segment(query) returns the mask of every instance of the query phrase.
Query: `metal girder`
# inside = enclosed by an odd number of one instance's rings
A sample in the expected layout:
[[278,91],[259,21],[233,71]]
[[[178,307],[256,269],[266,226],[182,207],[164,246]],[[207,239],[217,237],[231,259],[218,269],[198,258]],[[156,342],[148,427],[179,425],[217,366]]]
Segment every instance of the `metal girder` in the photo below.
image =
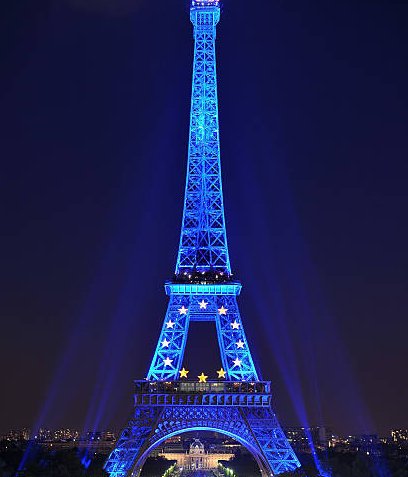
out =
[[136,407],[134,416],[122,432],[116,444],[114,449],[109,456],[105,464],[104,468],[110,477],[125,477],[129,475],[132,470],[137,458],[155,426],[160,412],[157,408],[147,407]]
[[189,297],[181,295],[171,295],[167,311],[155,352],[147,377],[148,380],[159,380],[169,381],[178,379],[182,364],[189,326],[191,309]]
[[[215,321],[217,331],[219,348],[223,367],[226,372],[227,380],[236,381],[258,381],[258,374],[255,368],[244,330],[235,295],[225,294],[201,294],[179,295],[170,295],[168,308],[156,349],[147,377],[148,380],[160,380],[169,381],[178,379],[180,370],[183,365],[183,359],[190,321]],[[200,284],[196,288],[200,289]]]
[[195,46],[191,106],[189,148],[183,218],[178,257],[176,267],[176,276],[185,272],[218,271],[230,275],[231,271],[226,236],[221,176],[218,110],[215,45],[216,27],[220,17],[218,1],[207,2],[193,2],[191,10],[191,20],[194,25]]
[[277,419],[271,408],[248,408],[241,409],[243,414],[264,455],[274,474],[293,471],[300,467],[300,463],[289,443],[282,429],[279,424]]

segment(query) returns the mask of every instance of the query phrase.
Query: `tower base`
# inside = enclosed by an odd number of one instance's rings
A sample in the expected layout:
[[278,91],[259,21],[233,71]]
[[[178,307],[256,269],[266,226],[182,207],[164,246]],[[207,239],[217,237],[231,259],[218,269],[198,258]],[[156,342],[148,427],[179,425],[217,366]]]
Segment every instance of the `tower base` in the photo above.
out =
[[256,460],[263,476],[272,476],[297,470],[300,464],[272,410],[268,382],[245,383],[235,382],[209,382],[205,383],[187,382],[143,382],[136,382],[135,407],[134,414],[123,431],[105,465],[105,469],[111,477],[138,477],[148,455],[161,443],[172,436],[186,432],[202,430],[218,432],[234,439],[248,449]]

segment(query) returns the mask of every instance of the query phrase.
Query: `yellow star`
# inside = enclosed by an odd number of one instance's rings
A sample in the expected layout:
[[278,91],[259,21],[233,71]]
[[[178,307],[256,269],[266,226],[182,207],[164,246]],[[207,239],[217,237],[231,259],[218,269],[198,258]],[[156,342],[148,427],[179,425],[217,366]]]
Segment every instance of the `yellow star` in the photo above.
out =
[[224,308],[223,304],[220,309],[218,309],[219,314],[222,315],[226,315],[226,314],[228,310],[229,309]]
[[183,369],[179,371],[180,375],[180,378],[187,378],[187,376],[189,372],[190,371],[186,370],[183,366]]
[[201,374],[201,375],[198,376],[199,382],[202,383],[206,383],[206,381],[208,377],[209,376],[204,375],[203,371]]
[[222,367],[221,369],[217,371],[218,375],[218,377],[219,379],[224,378],[224,380],[226,376],[226,372]]

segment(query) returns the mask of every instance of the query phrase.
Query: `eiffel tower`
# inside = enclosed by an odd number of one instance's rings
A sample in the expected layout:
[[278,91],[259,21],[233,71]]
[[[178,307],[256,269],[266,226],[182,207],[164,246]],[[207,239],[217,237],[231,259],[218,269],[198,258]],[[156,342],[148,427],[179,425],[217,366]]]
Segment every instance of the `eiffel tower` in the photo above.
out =
[[[296,471],[300,464],[277,420],[272,408],[270,382],[260,381],[251,354],[236,299],[241,290],[241,284],[232,278],[226,235],[220,163],[219,129],[215,48],[216,28],[220,18],[220,0],[191,0],[190,18],[194,26],[195,45],[187,175],[181,235],[174,279],[164,285],[169,299],[169,304],[147,379],[135,382],[134,413],[123,431],[105,465],[105,469],[111,477],[138,477],[147,457],[164,440],[187,431],[206,430],[215,431],[231,437],[246,447],[254,455],[263,476]],[[209,381],[203,373],[196,382],[189,380],[182,364],[190,322],[207,321],[215,322],[222,364],[218,381]]]

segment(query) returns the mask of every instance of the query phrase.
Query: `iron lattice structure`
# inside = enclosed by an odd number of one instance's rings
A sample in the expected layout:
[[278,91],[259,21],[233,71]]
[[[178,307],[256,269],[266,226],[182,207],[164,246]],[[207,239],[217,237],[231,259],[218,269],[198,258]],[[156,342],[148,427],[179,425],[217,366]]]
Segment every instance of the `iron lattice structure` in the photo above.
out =
[[188,164],[182,230],[175,274],[214,271],[226,274],[231,274],[225,226],[220,161],[219,126],[218,113],[217,84],[215,49],[216,26],[220,18],[220,9],[216,2],[193,2],[190,18],[194,26],[195,47],[191,107]]
[[241,320],[236,298],[241,289],[240,283],[205,284],[167,283],[166,290],[170,297],[167,313],[148,375],[148,380],[177,380],[180,375],[189,325],[193,321],[213,321],[216,325],[218,340],[223,367],[229,379],[240,381],[253,381],[258,380],[258,375],[253,362]]
[[[299,469],[300,464],[282,430],[272,409],[270,383],[260,381],[249,348],[236,299],[241,290],[241,283],[232,280],[226,235],[221,176],[215,47],[216,26],[220,18],[219,0],[192,0],[190,17],[194,27],[195,44],[188,160],[183,219],[179,249],[174,280],[165,284],[169,304],[147,379],[136,383],[134,415],[123,431],[105,465],[105,469],[111,477],[137,477],[149,453],[163,441],[174,435],[193,430],[213,430],[232,437],[249,449],[257,461],[263,475],[274,475]],[[179,379],[190,322],[211,321],[215,323],[225,380],[214,382],[193,382]]]

